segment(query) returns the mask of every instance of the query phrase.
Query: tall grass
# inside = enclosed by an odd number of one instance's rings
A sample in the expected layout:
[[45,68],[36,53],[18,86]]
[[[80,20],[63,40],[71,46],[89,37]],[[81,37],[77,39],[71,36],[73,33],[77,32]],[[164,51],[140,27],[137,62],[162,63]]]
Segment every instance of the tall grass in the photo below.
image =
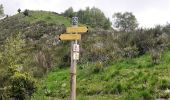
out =
[[[79,65],[77,69],[78,70],[77,79],[77,96],[78,100],[132,100],[138,100],[140,99],[147,100],[159,98],[169,98],[169,96],[165,91],[165,90],[170,88],[170,84],[169,79],[170,81],[168,70],[170,70],[170,66],[169,68],[170,63],[166,62],[170,59],[170,52],[164,52],[163,54],[162,63],[161,63],[157,65],[151,65],[150,56],[149,54],[144,55],[136,58],[117,61],[113,62],[112,65],[105,67],[102,68],[102,71],[96,72],[92,70],[94,66],[92,63],[90,63],[86,65]],[[35,95],[42,93],[42,94],[38,96],[53,97],[63,99],[68,99],[69,97],[69,80],[70,76],[69,73],[69,69],[62,69],[64,70],[59,70],[49,73],[48,75],[41,84],[46,85],[48,90],[52,91],[50,95],[45,95],[45,93],[39,92]],[[168,67],[164,68],[165,64]],[[40,89],[41,92],[44,89]]]

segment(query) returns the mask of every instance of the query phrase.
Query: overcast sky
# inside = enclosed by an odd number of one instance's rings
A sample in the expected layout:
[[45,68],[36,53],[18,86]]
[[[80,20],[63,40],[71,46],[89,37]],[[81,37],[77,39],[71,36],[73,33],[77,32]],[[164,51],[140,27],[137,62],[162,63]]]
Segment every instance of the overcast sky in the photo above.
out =
[[128,11],[133,13],[136,17],[140,26],[145,27],[154,27],[154,26],[159,24],[164,25],[170,22],[170,0],[0,0],[0,4],[2,4],[4,5],[4,9],[6,14],[12,15],[16,13],[18,8],[24,9],[39,10],[54,11],[60,13],[69,8],[70,7],[74,7],[72,8],[76,11],[80,9],[84,9],[89,6],[89,7],[93,7],[94,6],[102,10],[105,14],[108,17],[112,20],[112,15],[116,12],[123,12]]

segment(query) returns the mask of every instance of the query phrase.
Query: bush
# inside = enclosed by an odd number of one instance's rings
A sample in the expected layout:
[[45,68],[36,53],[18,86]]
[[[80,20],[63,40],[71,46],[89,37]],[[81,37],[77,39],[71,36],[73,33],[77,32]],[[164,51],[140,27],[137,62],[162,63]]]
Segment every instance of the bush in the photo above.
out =
[[22,74],[18,72],[16,72],[10,79],[10,86],[11,88],[9,89],[10,97],[14,98],[16,100],[24,100],[24,99],[29,97],[33,95],[33,94],[36,90],[35,80],[31,78],[28,74],[24,73],[26,74]]
[[164,79],[160,81],[160,86],[158,87],[162,90],[170,89],[170,81]]
[[21,11],[20,7],[17,11],[18,11],[19,14]]
[[89,62],[85,64],[82,65],[84,66],[80,66],[80,69],[82,69],[84,74],[86,75],[95,74],[96,74],[104,70],[105,65],[104,62],[96,61],[98,62],[95,62],[91,63],[93,62],[89,63]]
[[154,99],[153,95],[149,92],[145,90],[143,91],[132,91],[128,92],[128,93],[125,98],[124,100],[153,100]]
[[118,95],[122,93],[124,89],[121,83],[119,82],[113,82],[110,84],[105,86],[105,88],[104,93],[109,94],[117,94]]
[[152,49],[150,52],[151,54],[152,64],[159,64],[160,62],[161,57],[161,53],[157,50]]
[[103,71],[104,67],[103,62],[97,61],[99,62],[95,62],[93,68],[93,73],[97,73],[101,71]]
[[94,28],[96,27],[98,28],[109,29],[111,28],[111,24],[110,19],[105,16],[103,12],[99,9],[94,7],[92,8],[87,7],[86,10],[79,10],[78,12],[74,12],[73,8],[70,8],[66,10],[63,14],[64,16],[72,18],[71,17],[75,16],[73,15],[78,15],[76,16],[80,19],[79,20],[80,23],[88,25]]
[[124,48],[119,51],[118,52],[119,56],[127,58],[131,58],[135,57],[139,54],[138,49],[134,46],[132,47],[128,47]]
[[28,97],[32,96],[35,91],[36,91],[36,87],[34,79],[32,79],[30,75],[26,73],[23,72],[24,67],[22,66],[25,66],[25,62],[29,62],[25,60],[27,59],[27,57],[25,52],[23,49],[25,46],[25,41],[22,39],[21,34],[17,34],[16,36],[11,37],[6,40],[3,49],[4,51],[1,52],[2,54],[0,61],[0,66],[4,66],[0,69],[0,71],[4,70],[5,73],[4,74],[0,74],[1,80],[0,78],[1,82],[0,87],[2,91],[1,90],[0,92],[2,92],[0,98],[6,99],[8,100],[12,98],[15,100],[23,100]]
[[23,13],[26,17],[27,16],[29,15],[29,10],[26,9]]
[[145,91],[140,92],[140,96],[141,100],[149,100],[153,99],[153,98],[152,94],[145,90]]

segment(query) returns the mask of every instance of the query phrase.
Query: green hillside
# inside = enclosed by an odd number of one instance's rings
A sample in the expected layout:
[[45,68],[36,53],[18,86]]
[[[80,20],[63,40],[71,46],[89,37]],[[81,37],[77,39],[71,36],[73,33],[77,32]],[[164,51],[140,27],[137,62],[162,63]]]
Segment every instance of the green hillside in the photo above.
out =
[[[30,52],[30,58],[28,59],[34,59],[34,55],[39,54],[37,53],[43,52],[42,56],[43,55],[47,57],[44,59],[48,59],[47,58],[51,60],[48,67],[53,67],[56,63],[58,64],[60,63],[56,60],[60,61],[62,60],[64,56],[68,54],[68,50],[63,50],[65,47],[62,45],[68,46],[68,42],[59,42],[56,37],[58,37],[56,36],[65,32],[65,28],[66,26],[70,26],[70,19],[62,16],[58,14],[53,12],[39,11],[29,11],[29,14],[30,15],[26,16],[22,13],[16,14],[18,15],[11,16],[0,21],[0,43],[3,44],[6,39],[12,36],[14,36],[18,34],[21,34],[21,37],[26,43],[25,51],[26,49],[29,54]],[[35,65],[29,64],[30,69],[31,67],[36,65],[35,61],[29,62],[34,64]],[[58,57],[57,59],[54,58],[54,56],[60,56],[61,58]],[[38,71],[42,66],[37,69]],[[63,51],[61,52],[58,51]],[[42,69],[45,70],[47,69]]]
[[30,34],[34,34],[32,33],[33,31],[35,36],[39,35],[39,36],[44,33],[45,34],[49,34],[44,32],[54,32],[55,35],[55,31],[59,31],[57,29],[58,27],[63,25],[66,26],[70,26],[70,19],[62,16],[58,14],[52,12],[38,11],[29,11],[29,15],[27,16],[26,16],[22,13],[20,13],[16,15],[8,17],[3,20],[0,21],[0,28],[1,38],[7,35],[13,34],[18,32],[22,32],[22,34],[28,35],[28,33]]
[[34,12],[36,11],[32,11],[31,13],[30,11],[30,16],[32,17],[27,17],[24,19],[22,20],[27,21],[31,23],[35,23],[40,21],[44,21],[48,23],[65,24],[63,25],[67,26],[70,26],[71,24],[70,23],[70,19],[66,17],[64,17],[54,12],[55,13],[51,12],[39,11]]
[[[162,98],[166,99],[170,96],[169,92],[167,92],[170,87],[170,72],[169,74],[170,68],[170,62],[169,64],[170,58],[170,52],[165,52],[162,57],[163,57],[160,64],[158,65],[152,65],[150,62],[150,56],[147,54],[136,58],[117,61],[99,71],[96,70],[98,66],[94,64],[79,65],[77,69],[78,69],[77,82],[77,99],[80,100],[142,100],[150,100],[158,98]],[[40,87],[38,91],[35,96],[37,100],[45,99],[46,100],[52,99],[57,100],[69,99],[69,78],[70,78],[69,74],[69,70],[68,68],[66,69],[57,69],[51,72],[41,80]]]
[[[80,59],[78,62],[77,73],[77,100],[143,100],[166,99],[170,98],[170,55],[170,25],[165,26],[160,26],[148,29],[137,29],[130,31],[117,31],[110,28],[106,30],[100,27],[89,28],[89,32],[82,34],[82,40],[77,42],[80,44]],[[0,100],[13,97],[18,93],[16,97],[20,97],[22,93],[28,97],[28,99],[41,100],[58,100],[69,99],[70,91],[69,83],[70,83],[70,41],[60,41],[57,39],[57,35],[64,33],[67,27],[72,25],[70,23],[70,18],[65,17],[61,14],[58,14],[54,12],[40,11],[30,11],[27,17],[22,12],[13,16],[10,16],[0,21]],[[19,98],[18,100],[23,100],[23,98]],[[90,19],[86,19],[92,23]],[[30,84],[25,85],[26,83],[30,83]],[[96,18],[92,18],[92,21]],[[83,25],[80,22],[79,25]],[[12,87],[16,89],[11,89]],[[11,96],[12,93],[15,94]]]

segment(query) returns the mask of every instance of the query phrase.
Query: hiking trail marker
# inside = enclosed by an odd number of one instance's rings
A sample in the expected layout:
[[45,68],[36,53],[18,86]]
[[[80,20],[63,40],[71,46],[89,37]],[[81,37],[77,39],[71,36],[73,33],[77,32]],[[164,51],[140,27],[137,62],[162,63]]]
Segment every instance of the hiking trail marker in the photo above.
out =
[[64,41],[71,41],[71,62],[70,73],[71,77],[70,82],[70,87],[71,91],[70,96],[70,100],[76,100],[76,74],[77,60],[79,60],[79,54],[80,50],[79,45],[77,40],[81,40],[81,34],[78,33],[84,33],[88,32],[88,27],[78,27],[78,17],[72,17],[72,27],[67,27],[66,32],[66,33],[59,35],[59,40]]
[[79,34],[62,34],[60,35],[59,36],[59,40],[80,40],[81,39],[81,35]]
[[73,47],[73,51],[75,52],[79,52],[80,51],[79,46],[78,44],[74,44]]
[[69,33],[83,33],[88,32],[88,27],[67,27],[66,32]]

